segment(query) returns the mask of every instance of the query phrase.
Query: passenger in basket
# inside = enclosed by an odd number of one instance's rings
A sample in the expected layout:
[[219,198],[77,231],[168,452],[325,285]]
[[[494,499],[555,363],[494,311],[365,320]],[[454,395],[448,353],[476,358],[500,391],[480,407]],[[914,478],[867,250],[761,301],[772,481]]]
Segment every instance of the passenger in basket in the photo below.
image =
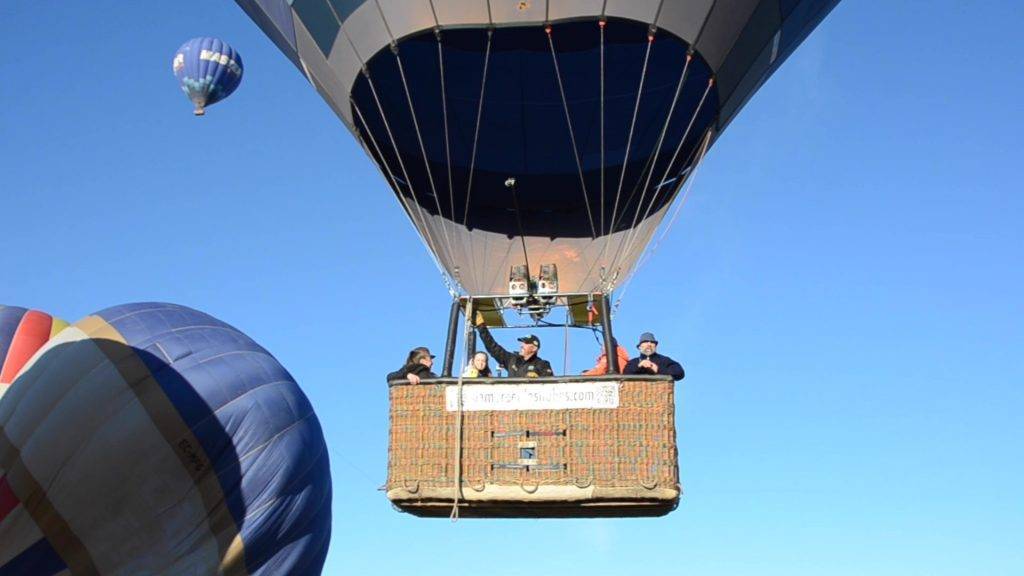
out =
[[489,355],[485,352],[476,352],[463,373],[463,378],[474,378],[479,377],[484,378],[491,377],[491,371],[489,367]]
[[508,376],[514,378],[554,376],[550,363],[537,356],[540,346],[539,338],[531,334],[517,339],[520,343],[520,351],[516,353],[510,352],[499,345],[490,334],[485,324],[483,316],[478,313],[475,319],[478,330],[487,350],[499,364],[505,366],[508,372]]
[[640,341],[637,346],[640,352],[640,356],[629,361],[623,370],[623,374],[654,374],[671,375],[675,381],[683,379],[685,375],[683,367],[676,361],[666,356],[656,353],[658,342],[652,333],[646,332],[641,335]]
[[[595,376],[608,374],[608,363],[605,349],[602,345],[601,353],[597,359],[595,367],[583,372],[583,376]],[[627,350],[623,347],[618,345],[617,341],[613,336],[612,344],[616,351],[617,361],[617,366],[620,372],[622,371],[629,361],[629,355]]]
[[432,379],[438,377],[431,370],[435,356],[431,354],[428,348],[424,347],[418,347],[410,351],[405,364],[402,368],[387,375],[387,382],[405,379],[414,385],[419,384],[421,379]]

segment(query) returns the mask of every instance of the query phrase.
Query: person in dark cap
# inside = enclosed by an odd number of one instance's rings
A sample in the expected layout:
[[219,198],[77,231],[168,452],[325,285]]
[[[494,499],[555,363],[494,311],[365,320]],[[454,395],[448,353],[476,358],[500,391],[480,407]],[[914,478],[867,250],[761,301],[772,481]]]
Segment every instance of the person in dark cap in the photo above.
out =
[[487,350],[498,363],[504,366],[508,372],[508,376],[516,378],[553,376],[553,371],[549,362],[540,358],[537,354],[540,347],[540,341],[537,336],[530,334],[517,339],[520,343],[520,349],[518,353],[514,353],[505,349],[496,342],[486,326],[482,315],[477,314],[476,323],[480,336]]
[[431,370],[435,356],[431,354],[429,349],[425,347],[417,347],[410,351],[404,366],[398,370],[387,375],[387,382],[405,379],[414,385],[419,384],[421,379],[430,379],[438,377]]
[[640,352],[640,356],[629,361],[623,370],[623,374],[652,374],[671,375],[675,381],[683,379],[685,375],[683,367],[676,361],[664,355],[657,353],[658,341],[652,333],[646,332],[641,335],[637,347]]

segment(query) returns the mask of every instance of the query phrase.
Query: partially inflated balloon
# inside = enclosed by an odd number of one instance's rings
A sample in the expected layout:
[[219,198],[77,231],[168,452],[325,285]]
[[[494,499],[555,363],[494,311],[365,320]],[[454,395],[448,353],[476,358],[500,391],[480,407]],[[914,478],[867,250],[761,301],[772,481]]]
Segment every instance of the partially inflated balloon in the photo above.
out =
[[37,350],[67,325],[64,321],[37,310],[29,310],[24,308],[0,305],[0,394],[1,396],[20,370]]
[[240,84],[243,73],[243,67],[240,55],[226,43],[218,39],[202,37],[189,40],[179,48],[173,60],[172,69],[183,90],[195,106],[195,115],[203,115],[206,106],[213,104],[225,98],[235,91]]
[[328,457],[320,425],[311,405],[287,371],[264,349],[233,327],[203,313],[177,305],[150,303],[113,307],[77,322],[48,342],[21,371],[0,405],[0,573],[42,576],[90,574],[111,575],[168,574],[294,575],[320,573],[329,542],[331,488]]

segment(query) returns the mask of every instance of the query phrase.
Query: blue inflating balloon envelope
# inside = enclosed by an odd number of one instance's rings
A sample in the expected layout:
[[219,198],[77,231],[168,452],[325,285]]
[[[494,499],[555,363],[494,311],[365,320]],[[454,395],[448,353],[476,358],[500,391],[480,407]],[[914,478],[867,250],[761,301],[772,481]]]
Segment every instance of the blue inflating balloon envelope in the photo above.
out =
[[203,115],[206,107],[222,100],[234,92],[240,84],[243,73],[243,64],[240,56],[230,45],[219,39],[207,37],[199,37],[190,40],[182,45],[175,54],[172,65],[173,71],[180,84],[182,89],[194,105],[196,115]]
[[81,320],[52,337],[21,370],[0,402],[0,575],[58,576],[65,574],[208,574],[273,576],[321,574],[331,530],[331,483],[328,455],[321,427],[310,403],[286,369],[262,347],[235,328],[202,312],[174,304],[142,303],[111,307]]

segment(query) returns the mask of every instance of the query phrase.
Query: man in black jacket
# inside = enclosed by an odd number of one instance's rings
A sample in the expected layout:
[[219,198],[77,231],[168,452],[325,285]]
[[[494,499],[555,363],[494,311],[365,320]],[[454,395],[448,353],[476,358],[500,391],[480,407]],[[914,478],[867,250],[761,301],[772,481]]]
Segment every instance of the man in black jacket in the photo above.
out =
[[438,377],[431,371],[434,357],[426,347],[418,347],[410,351],[405,365],[400,369],[387,375],[387,382],[405,379],[414,385],[419,384],[421,379],[430,379]]
[[495,341],[485,324],[482,316],[478,315],[476,321],[478,330],[487,350],[498,363],[506,367],[509,377],[520,378],[554,376],[550,363],[538,357],[537,353],[540,347],[539,338],[531,334],[517,339],[520,343],[520,350],[517,354],[506,350]]
[[637,346],[640,351],[640,356],[629,361],[623,370],[623,374],[656,374],[671,375],[675,381],[683,379],[685,375],[683,367],[677,362],[669,357],[656,353],[658,342],[652,333],[647,332],[642,334]]

